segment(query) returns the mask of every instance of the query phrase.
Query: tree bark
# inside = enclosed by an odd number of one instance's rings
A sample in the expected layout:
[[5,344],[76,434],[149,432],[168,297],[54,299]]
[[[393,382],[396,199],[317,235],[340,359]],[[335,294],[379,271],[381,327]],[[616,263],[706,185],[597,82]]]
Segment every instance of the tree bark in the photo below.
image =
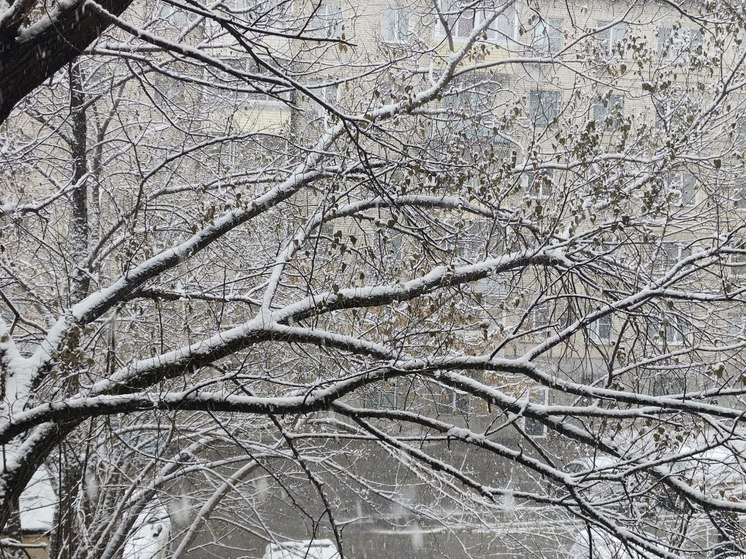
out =
[[85,177],[88,170],[87,157],[87,118],[80,66],[72,63],[69,68],[70,98],[70,111],[72,130],[72,141],[71,150],[73,159],[72,164],[72,182],[78,186],[71,192],[71,221],[72,251],[75,268],[72,275],[71,290],[71,304],[77,303],[89,294],[90,277],[87,270],[88,250],[88,199],[87,195],[88,187]]
[[[72,182],[78,185],[71,193],[71,221],[70,228],[73,259],[75,266],[72,274],[70,300],[71,304],[78,302],[88,294],[90,279],[87,270],[88,248],[88,211],[87,182],[84,178],[88,170],[87,143],[87,117],[82,72],[79,63],[70,63],[69,68],[71,137],[72,171]],[[85,448],[85,441],[76,441],[73,433],[73,443],[60,445],[58,482],[59,501],[50,549],[50,559],[72,559],[73,550],[78,547],[77,539],[80,533],[76,525],[81,520],[78,516],[77,504],[83,469],[78,456],[78,448]],[[71,395],[79,389],[78,376],[79,363],[71,362],[67,373],[69,377],[65,390]]]
[[[110,24],[87,4],[94,0],[80,0],[63,8],[56,6],[48,11],[49,16],[45,16],[24,29],[20,28],[33,6],[33,2],[16,0],[9,9],[0,14],[0,123],[5,121],[16,104],[53,74],[80,55]],[[100,6],[114,15],[119,15],[131,4],[132,0],[97,0]]]
[[[20,515],[19,501],[16,497],[10,504],[10,515],[3,533],[4,537],[8,537],[22,543],[22,529]],[[22,548],[18,547],[4,546],[0,550],[0,557],[3,559],[22,559],[26,556]]]

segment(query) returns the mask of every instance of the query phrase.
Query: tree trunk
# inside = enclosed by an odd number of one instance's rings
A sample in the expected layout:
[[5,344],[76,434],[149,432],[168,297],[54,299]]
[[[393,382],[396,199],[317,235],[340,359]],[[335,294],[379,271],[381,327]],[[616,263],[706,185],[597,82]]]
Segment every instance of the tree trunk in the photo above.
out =
[[[10,504],[10,516],[6,525],[4,533],[4,537],[10,538],[22,543],[22,529],[20,516],[19,503],[17,498]],[[4,559],[21,559],[25,558],[25,554],[21,547],[2,546],[0,549],[0,557]]]

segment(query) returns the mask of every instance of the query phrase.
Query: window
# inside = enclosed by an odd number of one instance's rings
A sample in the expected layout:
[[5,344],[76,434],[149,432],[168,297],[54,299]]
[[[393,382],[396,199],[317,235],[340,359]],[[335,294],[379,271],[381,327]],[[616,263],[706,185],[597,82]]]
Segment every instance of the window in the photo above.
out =
[[502,86],[496,81],[490,81],[490,76],[484,76],[484,79],[477,82],[468,83],[460,82],[455,84],[455,90],[454,94],[449,96],[448,101],[449,106],[460,113],[464,113],[468,116],[490,113],[494,105],[495,96]]
[[492,298],[493,301],[499,301],[504,300],[508,297],[510,290],[510,285],[507,280],[502,279],[486,278],[488,279],[480,280],[477,284],[477,289],[482,293]]
[[[153,84],[157,92],[168,101],[178,104],[184,103],[187,99],[187,82],[170,76],[165,74],[157,73],[153,76]],[[169,70],[173,70],[171,67]]]
[[225,8],[240,20],[248,23],[252,25],[272,26],[282,20],[286,14],[287,6],[283,0],[224,0]]
[[592,111],[592,116],[595,123],[595,127],[598,132],[602,133],[607,130],[618,130],[620,123],[620,117],[623,110],[624,103],[624,99],[623,95],[613,94],[601,98],[593,102]]
[[624,42],[628,29],[627,24],[622,22],[609,27],[610,22],[599,22],[599,28],[606,28],[599,32],[597,36],[599,42],[599,46],[603,55],[608,57],[623,56]]
[[736,314],[729,317],[726,322],[726,329],[727,327],[726,337],[728,343],[737,343],[746,340],[746,315]]
[[[326,108],[314,100],[309,100],[310,105],[307,115],[308,120],[316,122],[325,129],[329,129],[332,123],[332,115]],[[337,103],[338,85],[334,84],[312,89],[316,96],[325,104],[333,106]]]
[[391,382],[387,381],[367,385],[361,392],[362,405],[367,408],[380,409],[396,409],[406,405],[407,386],[399,386],[398,382],[395,380]]
[[679,242],[663,241],[660,245],[653,263],[653,271],[657,274],[664,274],[668,271],[681,260],[692,255],[692,247],[686,244]]
[[409,12],[403,9],[398,8],[396,9],[384,9],[382,19],[382,37],[385,42],[392,43],[403,43],[408,40],[410,33],[410,21]]
[[495,98],[498,92],[504,88],[503,76],[488,74],[475,74],[468,80],[457,80],[445,100],[445,105],[453,111],[456,118],[449,120],[443,130],[446,134],[455,132],[463,135],[472,140],[494,141],[494,134],[493,130]]
[[126,430],[118,436],[122,444],[139,454],[143,454],[149,456],[156,456],[164,452],[167,446],[167,438],[165,432],[159,429],[138,429],[134,428]]
[[458,233],[455,242],[454,252],[456,257],[463,263],[473,263],[502,252],[504,233],[502,227],[496,224],[486,220],[477,220],[464,226],[463,230]]
[[227,0],[225,3],[225,7],[232,13],[238,15],[245,15],[256,10],[264,10],[271,9],[271,6],[261,6],[262,2],[258,2],[257,0]]
[[659,32],[659,51],[662,58],[669,61],[680,60],[686,62],[692,55],[701,53],[702,49],[702,35],[700,29],[689,28],[683,29],[679,27],[662,27]]
[[589,324],[589,332],[592,341],[596,343],[608,343],[611,338],[612,320],[611,315],[606,315]]
[[381,229],[375,232],[374,246],[373,253],[373,257],[381,261],[386,261],[390,262],[399,260],[402,256],[404,238],[401,232],[391,229]]
[[[436,22],[436,33],[441,36],[446,34],[443,28],[443,24],[441,18],[447,27],[451,36],[455,38],[466,38],[474,31],[475,27],[479,25],[491,16],[494,12],[487,11],[483,9],[475,8],[465,8],[456,0],[440,0],[440,16]],[[494,39],[494,32],[490,29],[487,36]]]
[[467,418],[471,410],[471,403],[468,394],[448,388],[443,388],[441,395],[436,403],[437,413],[441,415],[461,415]]
[[[271,84],[264,84],[254,79],[249,80],[237,78],[231,78],[231,85],[236,88],[232,93],[236,98],[232,100],[232,104],[238,102],[282,103],[290,98],[290,94],[287,90],[274,92],[274,89],[278,87]],[[236,70],[249,74],[262,74],[263,72],[252,59],[247,57],[225,61]]]
[[673,95],[660,99],[654,100],[654,104],[656,113],[656,126],[668,133],[678,133],[689,128],[699,113],[701,106],[689,96],[683,94],[681,95]]
[[324,3],[317,7],[315,12],[309,21],[307,30],[312,37],[323,38],[339,38],[342,33],[342,14],[340,5],[332,3]]
[[664,330],[667,343],[671,345],[679,345],[685,343],[687,336],[686,324],[677,315],[669,315],[663,319]]
[[536,126],[545,128],[553,124],[559,114],[560,100],[560,93],[555,91],[534,91],[529,93],[529,117]]
[[517,25],[518,23],[516,5],[513,3],[502,8],[502,11],[493,22],[488,33],[490,37],[498,41],[506,43],[515,38],[517,31]]
[[555,54],[562,50],[563,41],[562,26],[562,19],[540,19],[534,27],[533,32],[533,37],[532,46],[541,54]]
[[547,305],[534,305],[528,312],[527,319],[527,326],[532,335],[538,339],[546,339],[550,334],[549,328],[551,317],[551,308]]
[[527,193],[529,197],[540,199],[546,199],[552,196],[554,189],[553,178],[553,174],[552,170],[540,170],[542,171],[535,172],[531,171],[526,173],[527,179]]
[[226,168],[231,169],[235,168],[240,163],[239,150],[235,142],[217,142],[210,145],[206,152],[209,154],[210,160],[213,166],[221,171]]
[[[539,420],[527,417],[524,417],[524,432],[529,436],[537,438],[545,437],[547,433],[546,425]],[[537,387],[529,390],[529,401],[534,404],[547,405],[548,403],[548,389],[544,387]]]
[[679,315],[671,314],[665,314],[653,322],[654,331],[648,333],[652,336],[651,337],[656,338],[668,345],[681,345],[688,341],[689,334],[689,330],[686,323]]
[[588,386],[592,386],[595,382],[594,375],[592,370],[587,370],[583,369],[578,380],[579,384]]
[[157,18],[166,22],[177,29],[181,29],[187,26],[197,18],[196,14],[192,13],[185,9],[172,4],[163,2],[164,3],[159,3],[159,8],[157,8]]
[[746,210],[746,181],[736,179],[737,181],[733,188],[732,202],[735,209],[742,210]]
[[676,172],[669,175],[666,180],[665,187],[666,193],[671,194],[674,204],[681,206],[692,206],[696,204],[696,191],[697,193],[696,178],[692,174],[684,172]]
[[651,392],[653,396],[662,396],[680,394],[685,391],[685,380],[676,376],[668,374],[659,374],[652,378]]
[[734,143],[737,147],[742,148],[746,145],[746,112],[743,105],[732,113],[726,116],[726,121],[731,124],[733,131],[733,139]]
[[730,275],[739,277],[746,276],[746,254],[731,254],[728,259],[728,268]]

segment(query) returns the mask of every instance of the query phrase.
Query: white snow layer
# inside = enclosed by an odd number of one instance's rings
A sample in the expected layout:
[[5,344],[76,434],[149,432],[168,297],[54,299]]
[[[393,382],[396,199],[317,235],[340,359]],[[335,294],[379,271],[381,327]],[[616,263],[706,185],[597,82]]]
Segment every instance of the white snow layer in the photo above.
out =
[[125,544],[122,559],[163,559],[166,554],[170,537],[171,523],[167,508],[157,499],[144,509],[138,516]]
[[19,500],[21,527],[24,532],[45,532],[51,529],[53,524],[55,508],[57,500],[53,486],[51,476],[46,468],[40,468],[35,473]]

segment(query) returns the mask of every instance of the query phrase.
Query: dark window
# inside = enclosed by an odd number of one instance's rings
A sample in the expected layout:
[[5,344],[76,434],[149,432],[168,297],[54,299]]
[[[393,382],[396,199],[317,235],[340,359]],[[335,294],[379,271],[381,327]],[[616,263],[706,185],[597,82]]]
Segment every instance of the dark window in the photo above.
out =
[[610,315],[606,315],[589,324],[589,328],[592,340],[597,343],[606,343],[611,339],[612,319]]
[[[457,0],[440,0],[440,13],[452,37],[459,38],[466,38],[473,32],[476,27],[494,15],[494,11],[482,8],[466,8],[465,5],[474,5],[469,3],[462,3]],[[501,14],[487,31],[488,39],[505,38],[513,38],[515,26],[515,7],[505,9],[502,15]],[[445,34],[439,17],[436,23],[436,29],[439,34]]]
[[702,34],[700,29],[692,28],[683,29],[679,27],[662,27],[659,32],[659,51],[661,56],[664,60],[688,62],[693,55],[701,54],[702,50]]
[[[603,55],[608,57],[623,56],[624,41],[628,30],[627,24],[622,22],[601,31],[597,34],[599,45]],[[610,22],[602,22],[598,24],[600,28],[607,27]]]
[[383,10],[382,23],[382,37],[385,42],[392,43],[403,43],[408,40],[410,33],[410,18],[409,11],[400,8],[392,9],[388,8]]
[[559,114],[560,100],[560,93],[555,91],[534,91],[529,93],[529,115],[533,123],[539,127],[547,127],[553,124]]
[[547,305],[535,305],[529,310],[527,318],[527,328],[531,331],[533,336],[538,339],[545,339],[550,335],[550,331],[549,327],[551,318],[551,308]]
[[653,396],[663,396],[683,393],[685,390],[685,380],[676,376],[672,376],[661,374],[653,378],[651,391]]
[[620,119],[624,106],[624,96],[615,94],[596,100],[593,104],[592,111],[592,115],[595,125],[597,131],[602,132],[609,130],[618,130],[620,123]]
[[660,244],[656,257],[653,263],[653,271],[657,274],[664,274],[681,260],[692,255],[692,247],[686,243],[665,241]]
[[318,7],[308,23],[307,31],[311,36],[319,38],[339,38],[342,33],[342,12],[339,4],[331,3],[324,3],[315,7]]
[[527,193],[530,197],[544,199],[551,197],[554,191],[553,172],[550,170],[543,170],[539,172],[529,172],[526,174],[527,178]]
[[555,54],[562,50],[563,42],[562,23],[562,19],[546,18],[538,21],[534,27],[532,46],[541,54]]
[[[524,430],[527,435],[533,437],[546,437],[547,429],[544,423],[536,419],[524,417]],[[548,402],[548,389],[543,387],[539,387],[529,390],[529,402],[537,404],[546,405]]]

